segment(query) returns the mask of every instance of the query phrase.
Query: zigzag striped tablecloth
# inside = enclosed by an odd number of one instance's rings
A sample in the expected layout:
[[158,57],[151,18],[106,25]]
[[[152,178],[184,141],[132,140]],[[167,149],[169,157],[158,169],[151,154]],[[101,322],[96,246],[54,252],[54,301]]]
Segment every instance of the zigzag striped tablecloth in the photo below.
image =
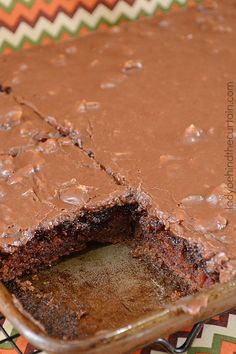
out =
[[[185,354],[201,354],[205,353],[216,354],[236,354],[236,309],[229,311],[213,318],[206,323],[191,347]],[[2,317],[0,317],[0,354],[35,354],[40,352],[34,348],[28,343],[24,337],[20,336],[12,326],[9,321]],[[190,329],[186,329],[170,336],[169,339],[172,345],[177,346],[181,345],[185,340],[188,335]],[[163,354],[163,351],[155,345],[152,345],[136,352],[132,354]]]

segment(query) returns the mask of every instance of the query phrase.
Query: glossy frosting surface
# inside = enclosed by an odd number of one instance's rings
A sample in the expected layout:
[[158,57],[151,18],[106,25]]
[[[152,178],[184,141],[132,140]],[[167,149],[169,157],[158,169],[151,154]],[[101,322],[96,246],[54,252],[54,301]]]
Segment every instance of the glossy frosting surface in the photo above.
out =
[[[85,210],[92,210],[110,206],[121,203],[122,195],[125,195],[126,187],[118,186],[113,181],[99,166],[77,147],[73,145],[70,138],[57,136],[57,131],[24,106],[18,105],[12,97],[0,94],[1,119],[0,140],[1,153],[0,162],[0,250],[7,252],[13,252],[16,247],[24,244],[34,236],[35,230],[42,228],[50,228],[65,220],[72,220]],[[43,132],[48,132],[41,140],[34,138],[40,136]],[[14,146],[14,154],[8,153],[13,151]]]

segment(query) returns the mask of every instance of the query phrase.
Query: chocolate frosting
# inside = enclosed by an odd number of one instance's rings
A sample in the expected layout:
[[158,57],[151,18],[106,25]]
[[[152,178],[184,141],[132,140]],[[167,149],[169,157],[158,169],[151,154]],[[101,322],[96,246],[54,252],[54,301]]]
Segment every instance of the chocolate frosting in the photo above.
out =
[[31,147],[36,146],[40,142],[44,141],[49,138],[59,137],[59,134],[51,126],[46,123],[28,108],[19,104],[12,96],[8,96],[0,92],[0,155],[8,154],[12,156],[16,156],[19,153]]
[[[236,34],[236,4],[231,0],[214,2],[210,7],[199,6],[195,9],[181,11],[161,17],[140,20],[132,24],[126,24],[79,39],[47,47],[42,47],[0,58],[0,66],[4,69],[0,80],[13,89],[13,93],[17,100],[31,107],[39,116],[62,133],[71,137],[80,147],[121,184],[146,194],[149,198],[148,219],[160,219],[166,229],[196,245],[207,261],[209,271],[217,269],[223,282],[236,274],[236,203],[235,190],[229,187],[226,168],[228,163],[227,154],[228,145],[227,132],[230,124],[226,119],[228,83],[236,82],[235,50]],[[72,205],[88,194],[77,187],[77,178],[76,187],[59,193],[53,205],[64,203]],[[88,168],[82,168],[82,184],[94,190],[94,181],[87,179]],[[65,148],[60,145],[59,153],[54,153],[55,161],[53,165],[55,169]],[[69,176],[58,184],[62,185],[78,174],[69,175],[70,165],[67,160]],[[44,179],[53,180],[53,176],[45,174]],[[236,173],[235,165],[229,173]],[[234,199],[229,203],[228,195]],[[235,143],[235,130],[232,134]],[[44,209],[40,218],[46,213]],[[94,164],[90,158],[89,164]]]
[[78,148],[73,145],[70,138],[58,137],[58,133],[34,113],[24,106],[17,104],[11,96],[0,95],[0,120],[1,124],[0,135],[0,146],[1,150],[0,159],[0,252],[12,253],[20,246],[25,244],[34,236],[36,231],[42,229],[49,229],[66,220],[72,220],[80,215],[86,210],[98,210],[103,207],[109,208],[113,205],[119,205],[133,198],[128,188],[116,185],[112,179],[92,160]]
[[39,144],[37,148],[32,148],[15,157],[7,156],[1,157],[0,167],[5,166],[5,176],[0,178],[0,211],[1,215],[0,230],[0,245],[1,251],[12,253],[18,247],[24,244],[32,238],[37,230],[52,228],[62,222],[72,220],[79,217],[86,210],[98,210],[103,207],[108,208],[114,205],[119,205],[123,204],[122,194],[126,203],[129,196],[124,193],[124,187],[118,186],[114,187],[114,182],[104,172],[99,170],[95,162],[91,161],[88,157],[71,144],[65,137],[58,140],[51,139]]

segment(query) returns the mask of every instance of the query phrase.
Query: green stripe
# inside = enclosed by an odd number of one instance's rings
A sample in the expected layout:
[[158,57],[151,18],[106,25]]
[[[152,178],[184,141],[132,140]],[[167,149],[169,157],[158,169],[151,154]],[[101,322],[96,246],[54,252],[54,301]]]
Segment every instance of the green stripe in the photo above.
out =
[[5,342],[1,344],[0,345],[0,349],[11,350],[14,348],[12,344],[8,341],[6,342]]
[[236,343],[236,338],[225,335],[219,334],[214,334],[213,339],[212,346],[211,348],[201,347],[193,347],[186,353],[190,354],[205,353],[216,354],[220,354],[221,350],[221,345],[223,341],[232,343]]
[[9,5],[7,5],[0,3],[0,9],[3,9],[5,12],[10,13],[12,12],[15,7],[17,3],[20,3],[26,7],[31,8],[34,4],[35,0],[28,1],[28,2],[25,0],[12,0]]

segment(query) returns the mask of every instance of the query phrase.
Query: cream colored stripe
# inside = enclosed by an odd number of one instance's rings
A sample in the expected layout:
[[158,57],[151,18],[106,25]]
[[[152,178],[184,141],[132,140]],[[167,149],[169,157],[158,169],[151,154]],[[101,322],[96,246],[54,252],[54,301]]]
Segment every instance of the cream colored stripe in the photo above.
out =
[[11,335],[11,333],[13,329],[13,327],[11,323],[6,319],[3,325],[3,327],[8,334],[9,335]]

